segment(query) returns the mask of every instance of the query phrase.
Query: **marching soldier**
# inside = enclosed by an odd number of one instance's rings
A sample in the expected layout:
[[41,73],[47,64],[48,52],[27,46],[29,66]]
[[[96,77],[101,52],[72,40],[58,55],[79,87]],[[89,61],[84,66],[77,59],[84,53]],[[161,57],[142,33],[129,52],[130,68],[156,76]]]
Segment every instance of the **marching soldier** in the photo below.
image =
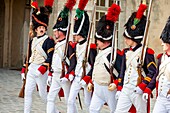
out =
[[164,29],[163,30],[163,31],[160,37],[162,44],[161,44],[163,48],[164,53],[159,54],[157,58],[158,58],[158,73],[157,77],[154,78],[156,78],[155,81],[157,80],[158,84],[158,95],[153,111],[153,113],[169,113],[170,111],[170,101],[169,103],[170,99],[170,69],[169,71],[170,67],[170,28],[169,30],[170,26],[170,15],[168,19],[168,20]]
[[142,94],[146,87],[150,82],[152,78],[156,72],[156,67],[154,57],[154,52],[152,49],[148,48],[146,49],[146,53],[143,55],[145,56],[143,65],[142,66],[142,76],[143,80],[139,83],[138,82],[138,73],[137,68],[142,46],[141,42],[143,38],[144,33],[146,24],[146,16],[143,15],[143,13],[147,7],[145,4],[141,4],[137,12],[132,13],[131,17],[130,17],[125,25],[125,30],[123,35],[125,38],[125,43],[131,48],[129,48],[124,49],[123,54],[121,70],[118,81],[118,90],[116,94],[116,98],[118,98],[118,101],[115,113],[127,113],[133,104],[136,109],[137,113],[147,113],[147,106],[146,102],[142,99]]
[[[53,73],[48,76],[48,84],[51,85],[50,88],[47,98],[47,113],[56,113],[60,112],[55,108],[55,100],[56,96],[59,92],[62,87],[64,91],[64,95],[67,103],[69,93],[71,84],[71,82],[69,81],[61,83],[60,80],[61,76],[65,77],[62,74],[62,61],[65,53],[64,52],[66,48],[66,58],[64,68],[66,69],[66,73],[67,77],[69,74],[74,74],[74,70],[76,63],[76,57],[74,51],[74,44],[71,42],[67,42],[66,37],[67,31],[68,33],[70,29],[68,29],[69,21],[69,16],[71,16],[69,13],[72,9],[76,2],[75,0],[68,0],[64,8],[60,13],[57,19],[57,21],[53,28],[54,34],[56,39],[55,43],[55,48],[52,61],[52,69]],[[66,47],[66,43],[68,43],[68,50]],[[67,38],[69,38],[68,36]]]
[[[93,83],[91,81],[88,85],[88,91],[92,92],[92,84],[95,84],[94,85],[94,90],[90,106],[90,113],[100,113],[100,111],[102,107],[105,103],[107,103],[110,109],[110,113],[114,113],[116,106],[117,101],[115,98],[117,81],[117,78],[120,71],[121,63],[122,59],[121,52],[120,50],[114,50],[114,46],[115,44],[112,45],[112,41],[115,34],[113,34],[114,29],[114,25],[120,13],[120,8],[118,5],[114,4],[108,9],[108,14],[102,17],[101,18],[98,23],[98,25],[96,28],[96,33],[95,37],[97,45],[97,47],[99,50],[95,60],[94,67],[93,71],[92,78]],[[110,63],[109,65],[111,58],[111,51],[117,51],[115,61],[113,72],[113,77],[110,73]]]
[[94,61],[96,54],[96,46],[95,44],[91,44],[90,46],[89,57],[87,58],[88,62],[86,64],[86,69],[87,75],[82,79],[81,79],[83,75],[82,76],[83,71],[82,67],[82,63],[84,59],[87,42],[87,37],[89,30],[89,17],[86,11],[84,11],[85,5],[87,4],[88,0],[80,0],[78,8],[76,11],[75,21],[73,34],[74,38],[77,43],[75,48],[76,54],[77,62],[75,70],[74,80],[72,82],[71,89],[70,87],[70,92],[68,100],[67,113],[77,113],[76,104],[76,97],[78,94],[82,86],[84,89],[84,101],[87,108],[89,108],[90,103],[91,99],[91,93],[87,91],[87,84],[89,81],[91,77]]
[[[49,14],[52,12],[50,11],[52,8],[53,0],[45,0],[44,5],[46,6],[42,7],[38,7],[38,5],[36,1],[35,0],[32,4],[35,9],[34,10],[32,14],[32,19],[33,29],[36,33],[36,37],[33,38],[30,43],[30,54],[28,71],[26,79],[25,92],[24,109],[24,113],[30,113],[31,109],[32,101],[32,93],[36,86],[36,83],[38,86],[40,98],[46,103],[47,93],[47,87],[46,83],[47,79],[47,71],[49,68],[51,64],[53,52],[54,50],[54,41],[46,34],[49,18]],[[24,69],[25,68],[21,69],[24,70]],[[22,71],[23,73],[25,72],[23,71]]]

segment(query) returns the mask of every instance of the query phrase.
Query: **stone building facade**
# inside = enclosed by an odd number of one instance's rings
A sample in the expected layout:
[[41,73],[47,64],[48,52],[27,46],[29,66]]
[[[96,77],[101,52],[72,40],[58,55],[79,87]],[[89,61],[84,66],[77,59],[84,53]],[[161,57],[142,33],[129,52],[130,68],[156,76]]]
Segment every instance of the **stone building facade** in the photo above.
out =
[[[0,55],[0,67],[11,68],[20,68],[26,55],[29,25],[30,15],[30,0],[0,0]],[[156,53],[156,55],[162,51],[161,43],[160,42],[159,37],[166,22],[168,17],[170,16],[170,9],[169,11],[170,1],[168,0],[153,0],[153,6],[151,12],[150,24],[148,38],[149,36],[148,46],[154,49]],[[124,29],[123,27],[128,18],[131,14],[132,12],[136,11],[141,1],[142,0],[118,0],[121,7],[121,13],[119,18],[118,27],[118,48],[122,49],[123,48],[125,47],[124,39],[122,35]],[[67,0],[54,0],[53,12],[50,17],[50,20],[48,30],[48,34],[53,37],[53,33],[52,28],[54,24],[56,21],[57,16],[63,8],[64,4]],[[94,21],[94,25],[96,25],[99,18],[107,12],[107,8],[115,1],[113,0],[96,0],[97,2],[96,13]],[[93,0],[89,0],[89,1],[85,9],[88,13],[91,19],[91,15],[93,7]],[[77,2],[73,9],[72,14],[72,18],[74,17],[76,8],[79,1],[80,0],[77,0]],[[38,0],[39,4],[39,5],[43,5],[43,0]],[[93,29],[91,37],[92,41],[94,41],[94,37],[93,39],[94,34]],[[150,0],[146,0],[148,4]],[[73,26],[73,18],[72,20],[72,28]],[[72,34],[72,29],[71,32]],[[72,39],[71,37],[70,40]]]

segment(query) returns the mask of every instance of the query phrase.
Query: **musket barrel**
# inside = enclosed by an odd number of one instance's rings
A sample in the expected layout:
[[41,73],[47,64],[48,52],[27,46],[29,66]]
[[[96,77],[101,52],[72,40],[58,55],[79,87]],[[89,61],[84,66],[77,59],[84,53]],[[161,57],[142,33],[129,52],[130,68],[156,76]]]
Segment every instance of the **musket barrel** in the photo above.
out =
[[62,72],[60,78],[63,78],[65,75],[65,62],[67,54],[68,46],[69,37],[70,33],[71,25],[71,19],[72,11],[70,11],[69,20],[68,29],[67,30],[66,37],[66,41],[65,45],[64,54],[62,61]]
[[145,57],[144,57],[146,50],[147,45],[148,41],[147,43],[148,39],[147,38],[150,24],[150,19],[152,4],[153,0],[150,0],[148,11],[146,23],[144,34],[143,39],[143,43],[142,50],[140,58],[140,62],[142,66],[143,64],[143,62]]
[[87,39],[87,43],[85,52],[84,59],[82,63],[83,72],[82,75],[81,80],[86,74],[86,64],[88,56],[88,52],[90,39],[91,34],[93,25],[94,25],[93,22],[94,17],[95,13],[96,5],[96,1],[94,0],[94,5],[92,13],[92,17],[90,21],[90,25],[88,34]]
[[147,17],[145,29],[143,39],[142,49],[140,58],[138,64],[137,68],[138,74],[138,76],[137,85],[141,83],[142,81],[142,76],[143,78],[142,73],[142,66],[144,62],[146,50],[148,41],[148,33],[150,22],[150,17],[152,5],[152,1],[154,0],[150,0],[148,12]]

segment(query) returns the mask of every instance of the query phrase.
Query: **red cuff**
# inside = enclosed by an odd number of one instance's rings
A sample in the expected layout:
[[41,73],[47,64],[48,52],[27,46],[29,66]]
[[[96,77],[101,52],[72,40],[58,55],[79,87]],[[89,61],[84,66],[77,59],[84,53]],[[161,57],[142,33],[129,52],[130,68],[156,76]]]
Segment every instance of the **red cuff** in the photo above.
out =
[[24,73],[25,73],[25,69],[27,68],[23,67],[22,66],[21,74]]
[[71,75],[75,76],[75,72],[73,71],[72,71],[68,74],[73,74]]
[[117,91],[121,91],[122,90],[122,86],[118,86],[117,89]]
[[65,78],[69,79],[69,74],[72,74],[74,77],[75,75],[74,71],[71,71],[71,72],[65,75]]
[[67,74],[66,73],[65,78],[69,79],[69,74]]
[[42,75],[47,71],[47,67],[46,67],[42,65],[42,67],[41,65],[38,69],[41,73]]
[[89,84],[90,82],[93,86],[94,85],[92,79],[90,79]]
[[113,83],[117,85],[115,86],[118,86],[118,80],[114,80]]
[[86,76],[82,79],[87,83],[85,84],[88,84],[91,78],[90,76]]
[[50,72],[49,71],[48,76],[52,76],[52,72]]
[[147,86],[147,88],[145,88],[144,93],[148,93],[146,94],[150,95],[152,91],[151,92],[151,88],[150,90]]
[[147,85],[144,83],[142,83],[138,85],[141,90],[144,91]]

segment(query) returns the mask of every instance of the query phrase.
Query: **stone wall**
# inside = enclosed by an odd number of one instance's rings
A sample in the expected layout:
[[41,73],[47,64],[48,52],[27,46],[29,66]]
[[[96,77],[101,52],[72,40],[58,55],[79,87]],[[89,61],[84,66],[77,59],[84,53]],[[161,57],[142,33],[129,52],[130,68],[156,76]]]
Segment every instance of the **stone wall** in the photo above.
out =
[[155,51],[157,55],[158,53],[162,52],[162,49],[160,41],[160,36],[165,25],[167,20],[170,15],[170,9],[169,11],[170,1],[168,0],[163,0],[159,1],[155,0],[153,1],[153,5],[151,17],[151,22],[149,32],[149,46],[153,48]]
[[0,67],[2,67],[3,61],[3,50],[4,42],[3,44],[4,40],[4,23],[5,17],[4,19],[5,13],[4,14],[5,10],[5,5],[4,0],[0,0],[0,4],[1,2],[0,7],[0,29],[1,27],[0,32]]
[[24,0],[20,1],[22,0],[15,0],[13,1],[12,12],[12,24],[11,29],[12,29],[11,33],[10,46],[11,46],[10,55],[9,57],[11,62],[10,67],[19,67],[20,64],[21,66],[22,60],[21,61],[22,54],[21,52],[22,48],[20,49],[18,48],[22,47],[23,32],[24,28],[24,22],[25,16],[24,18],[25,14],[24,15],[25,11],[25,7],[22,6],[25,6],[25,2]]

